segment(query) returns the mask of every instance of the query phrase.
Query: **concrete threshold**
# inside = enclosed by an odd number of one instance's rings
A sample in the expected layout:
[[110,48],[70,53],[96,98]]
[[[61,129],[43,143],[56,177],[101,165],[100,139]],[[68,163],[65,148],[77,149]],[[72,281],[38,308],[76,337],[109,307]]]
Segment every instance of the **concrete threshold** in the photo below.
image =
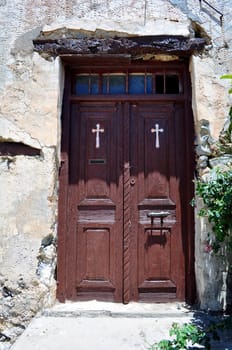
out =
[[80,302],[74,302],[58,303],[50,309],[47,309],[42,312],[42,315],[48,317],[108,317],[113,317],[118,318],[122,317],[131,318],[162,318],[167,317],[171,318],[188,317],[192,317],[193,313],[185,304],[181,303],[168,303],[158,304],[138,303],[132,302],[128,304],[111,303],[107,302],[101,302],[93,300],[94,301]]
[[[120,304],[91,301],[89,302],[67,302],[63,304],[58,303],[51,308],[45,310],[34,318],[31,322],[28,327],[12,347],[12,350],[90,350],[93,348],[99,350],[149,350],[153,344],[159,342],[160,340],[169,338],[169,330],[174,322],[182,325],[193,321],[195,317],[195,313],[182,303],[158,304],[130,303],[126,305]],[[210,350],[232,350],[232,342],[229,338],[222,342],[213,344]]]

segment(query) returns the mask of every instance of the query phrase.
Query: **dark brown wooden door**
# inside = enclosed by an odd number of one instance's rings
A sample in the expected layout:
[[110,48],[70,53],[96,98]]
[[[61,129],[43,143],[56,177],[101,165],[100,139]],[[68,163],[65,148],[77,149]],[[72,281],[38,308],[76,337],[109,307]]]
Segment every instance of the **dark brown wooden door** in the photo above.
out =
[[149,101],[145,102],[74,102],[71,107],[69,154],[70,154],[69,169],[67,237],[67,299],[95,299],[128,302],[132,300],[152,301],[185,300],[185,280],[186,276],[185,241],[183,229],[182,202],[185,189],[184,177],[185,157],[185,135],[184,107],[183,103]]
[[94,298],[108,300],[122,301],[122,268],[123,212],[122,196],[123,192],[121,167],[122,161],[122,149],[121,142],[122,116],[118,107],[115,103],[98,103],[81,103],[72,107],[71,120],[70,178],[69,195],[70,201],[69,205],[74,227],[71,228],[76,248],[74,252],[75,257],[73,279],[74,295],[71,297],[82,299]]
[[139,103],[131,105],[131,145],[130,160],[131,170],[130,174],[132,183],[130,191],[131,201],[131,246],[132,264],[137,272],[132,273],[131,292],[132,298],[150,301],[176,299],[183,300],[185,296],[185,280],[184,241],[182,229],[181,195],[184,191],[184,185],[182,181],[182,168],[184,160],[183,155],[184,147],[183,143],[184,135],[184,120],[183,107],[170,102],[164,103]]

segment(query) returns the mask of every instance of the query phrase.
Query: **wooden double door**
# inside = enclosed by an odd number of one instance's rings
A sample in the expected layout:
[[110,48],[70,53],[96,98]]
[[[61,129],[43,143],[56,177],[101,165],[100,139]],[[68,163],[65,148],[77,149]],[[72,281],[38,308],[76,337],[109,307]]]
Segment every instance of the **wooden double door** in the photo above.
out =
[[59,225],[65,233],[59,241],[61,254],[59,276],[66,276],[60,288],[60,299],[85,300],[95,299],[121,302],[138,301],[158,302],[174,300],[185,300],[186,296],[188,276],[191,272],[190,234],[187,227],[189,205],[188,162],[186,127],[186,110],[184,102],[172,100],[162,101],[128,101],[95,99],[95,101],[87,100],[70,102],[69,113],[69,124],[67,141],[69,161],[63,173],[67,178],[66,186],[61,187],[62,202],[60,204],[60,212],[66,211],[65,223]]

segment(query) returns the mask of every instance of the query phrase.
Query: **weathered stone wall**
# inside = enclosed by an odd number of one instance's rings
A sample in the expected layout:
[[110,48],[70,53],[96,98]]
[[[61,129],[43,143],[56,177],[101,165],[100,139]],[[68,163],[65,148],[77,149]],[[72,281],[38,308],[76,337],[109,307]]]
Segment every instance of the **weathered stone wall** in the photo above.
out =
[[[212,233],[212,227],[208,222],[206,218],[202,217],[196,220],[196,237],[195,241],[196,257],[196,280],[200,305],[201,309],[209,311],[230,310],[232,304],[231,281],[231,255],[225,247],[222,248],[218,254],[213,253],[210,240]],[[203,205],[202,200],[198,199],[196,202],[196,208],[195,212],[197,217],[199,211]]]
[[[192,82],[194,119],[196,124],[196,135],[199,135],[199,126],[202,119],[209,121],[212,137],[217,138],[222,127],[229,107],[229,101],[227,93],[229,82],[220,80],[222,74],[232,71],[232,12],[230,0],[210,1],[216,8],[224,14],[222,27],[219,14],[200,2],[193,0],[133,0],[129,1],[117,0],[59,0],[0,0],[0,142],[8,142],[21,143],[40,150],[37,156],[23,155],[11,156],[7,155],[0,157],[0,231],[1,235],[0,248],[0,285],[1,291],[0,330],[3,334],[2,340],[14,339],[22,330],[33,315],[44,306],[52,304],[55,299],[55,281],[58,180],[61,105],[62,101],[63,75],[62,65],[59,58],[46,60],[33,50],[33,39],[36,39],[41,31],[47,32],[62,28],[93,30],[99,29],[135,35],[167,35],[202,36],[208,39],[206,50],[202,54],[192,57],[190,67]],[[204,229],[196,218],[196,267],[199,301],[202,308],[221,309],[224,305],[222,301],[221,272],[216,280],[215,293],[211,293],[207,287],[212,276],[205,272],[212,262],[212,272],[220,265],[214,258],[210,260],[204,251]]]

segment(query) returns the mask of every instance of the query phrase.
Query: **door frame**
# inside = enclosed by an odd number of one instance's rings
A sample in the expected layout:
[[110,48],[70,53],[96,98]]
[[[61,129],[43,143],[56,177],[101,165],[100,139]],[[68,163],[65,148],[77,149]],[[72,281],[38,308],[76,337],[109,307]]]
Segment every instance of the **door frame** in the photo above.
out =
[[[74,266],[75,262],[75,254],[72,254],[75,242],[71,242],[67,234],[68,220],[68,193],[69,171],[69,139],[70,117],[70,102],[88,100],[95,101],[104,100],[133,101],[133,95],[119,95],[101,96],[96,95],[90,96],[71,96],[71,79],[73,72],[78,68],[103,66],[114,67],[115,65],[125,67],[126,65],[131,68],[138,65],[136,61],[131,63],[124,57],[115,55],[107,59],[96,57],[83,57],[75,58],[71,56],[63,58],[63,62],[65,70],[65,81],[63,101],[61,128],[61,149],[59,175],[58,223],[57,274],[57,297],[60,302],[64,302],[68,299],[76,299],[69,290],[67,281],[74,272],[69,270],[67,266]],[[193,116],[191,106],[191,88],[189,70],[189,61],[187,58],[180,61],[168,62],[141,62],[141,66],[156,65],[164,69],[168,69],[176,67],[182,67],[183,74],[184,94],[179,96],[167,95],[141,95],[140,100],[157,102],[174,101],[183,101],[185,112],[185,128],[186,132],[185,137],[186,155],[186,170],[185,174],[186,182],[186,186],[183,200],[185,209],[183,219],[182,230],[187,233],[185,237],[184,245],[186,270],[186,302],[191,304],[195,302],[196,293],[195,280],[194,257],[194,212],[190,205],[190,202],[194,195],[194,187],[193,183],[194,171],[194,127]],[[125,180],[129,175],[129,170],[125,166],[124,173]],[[124,227],[124,243],[127,238],[126,231],[126,227]],[[129,145],[125,145],[124,153],[129,151]]]

